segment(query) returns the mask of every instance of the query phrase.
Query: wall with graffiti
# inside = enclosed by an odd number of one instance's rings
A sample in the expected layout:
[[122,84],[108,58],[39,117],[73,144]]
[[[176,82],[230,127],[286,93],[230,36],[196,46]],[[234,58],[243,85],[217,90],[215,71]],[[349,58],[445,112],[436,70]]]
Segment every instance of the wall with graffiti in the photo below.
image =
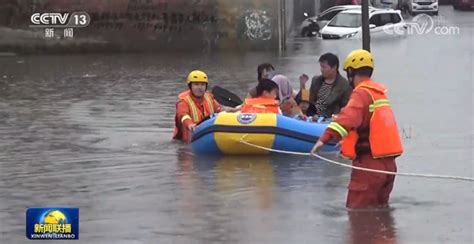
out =
[[277,1],[267,0],[242,1],[224,0],[219,0],[217,6],[217,12],[220,20],[218,29],[223,33],[223,37],[234,41],[225,41],[225,39],[219,41],[220,47],[251,46],[255,46],[261,48],[273,48],[277,47],[278,41],[278,6],[274,3]]
[[[35,42],[38,44],[64,47],[69,45],[93,47],[94,42],[102,50],[106,49],[135,50],[196,50],[233,49],[237,48],[266,50],[278,48],[278,1],[269,0],[119,0],[2,0],[0,7],[0,36],[8,36],[0,40],[0,51],[7,49],[21,49],[21,45],[28,46],[27,39],[32,46],[35,38],[42,39]],[[29,28],[32,13],[60,12],[73,12],[83,11],[88,13],[91,20],[88,27],[74,29],[74,39],[56,38],[40,38],[43,30]]]

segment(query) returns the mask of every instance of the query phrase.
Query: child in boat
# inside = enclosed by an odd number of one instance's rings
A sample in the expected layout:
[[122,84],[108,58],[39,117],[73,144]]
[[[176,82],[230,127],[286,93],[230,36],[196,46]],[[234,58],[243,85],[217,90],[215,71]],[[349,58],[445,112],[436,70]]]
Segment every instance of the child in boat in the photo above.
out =
[[300,96],[296,96],[298,97],[295,99],[298,103],[298,105],[301,110],[303,114],[309,117],[314,117],[312,116],[316,115],[316,109],[314,105],[309,102],[309,91],[305,89],[302,89],[300,92]]
[[259,83],[256,88],[257,94],[257,98],[246,98],[241,108],[241,113],[277,113],[281,114],[281,111],[278,105],[278,101],[274,99],[276,99],[278,95],[279,89],[278,85],[273,81],[269,79],[262,79]]

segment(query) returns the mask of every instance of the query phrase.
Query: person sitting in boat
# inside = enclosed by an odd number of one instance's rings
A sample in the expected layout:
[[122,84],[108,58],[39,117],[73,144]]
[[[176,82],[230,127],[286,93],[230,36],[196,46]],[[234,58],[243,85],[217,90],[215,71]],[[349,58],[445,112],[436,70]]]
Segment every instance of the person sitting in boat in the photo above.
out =
[[262,79],[259,83],[256,88],[257,96],[256,98],[246,98],[240,110],[241,113],[281,113],[278,105],[278,101],[276,99],[278,95],[279,89],[277,84],[273,80],[267,79]]
[[197,70],[193,70],[187,77],[187,84],[189,89],[183,92],[178,95],[178,102],[176,103],[175,128],[173,138],[188,143],[191,138],[191,134],[198,124],[214,113],[225,111],[233,112],[235,109],[220,105],[220,104],[215,101],[211,93],[207,92],[208,84],[208,76],[203,71]]
[[300,96],[296,98],[295,99],[297,103],[303,114],[309,117],[314,117],[312,116],[316,115],[316,108],[313,104],[309,102],[309,91],[305,89],[304,89],[300,91]]
[[[350,87],[349,83],[339,72],[339,59],[335,54],[327,53],[321,56],[318,61],[319,61],[321,74],[320,76],[314,76],[311,82],[309,101],[316,107],[317,115],[312,119],[318,119],[318,117],[330,118],[334,115],[339,113],[342,108],[346,105],[352,92],[352,88]],[[300,90],[304,90],[306,82],[310,79],[307,75],[304,74],[300,76]],[[300,94],[295,97],[299,98]]]
[[291,85],[289,80],[286,76],[282,75],[275,75],[272,79],[276,84],[277,82],[279,88],[277,100],[279,101],[281,111],[284,116],[306,120],[306,116],[302,112],[300,108],[296,102],[294,98],[294,91]]
[[[257,68],[257,78],[258,82],[259,82],[264,79],[270,79],[273,77],[273,73],[275,70],[274,66],[272,64],[268,63],[261,63]],[[247,95],[247,98],[254,98],[258,97],[257,91],[256,87],[254,87],[250,89]]]

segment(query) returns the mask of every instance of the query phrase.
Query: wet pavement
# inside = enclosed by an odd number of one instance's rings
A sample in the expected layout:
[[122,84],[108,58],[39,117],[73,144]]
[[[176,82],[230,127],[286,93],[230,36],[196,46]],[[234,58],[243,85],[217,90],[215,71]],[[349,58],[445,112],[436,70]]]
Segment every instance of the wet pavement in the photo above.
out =
[[[311,158],[281,155],[262,157],[196,157],[191,154],[188,147],[171,140],[175,100],[178,92],[186,88],[184,84],[185,75],[196,67],[207,72],[213,85],[220,85],[242,96],[256,81],[256,66],[262,62],[272,62],[280,73],[287,74],[297,88],[297,78],[301,72],[312,75],[319,74],[318,56],[325,52],[335,52],[341,59],[351,50],[362,45],[356,40],[324,41],[306,38],[293,40],[287,53],[191,54],[182,53],[155,55],[148,54],[0,57],[0,243],[25,243],[25,208],[36,206],[76,206],[80,208],[80,243],[473,243],[473,184],[466,182],[397,177],[389,210],[349,212],[344,208],[349,171]],[[376,64],[375,79],[386,84],[403,138],[405,153],[398,160],[399,172],[427,173],[473,177],[473,74],[474,12],[455,12],[449,7],[442,7],[439,18],[445,19],[447,25],[460,27],[460,34],[455,36],[417,35],[394,38],[373,38],[372,48]]]

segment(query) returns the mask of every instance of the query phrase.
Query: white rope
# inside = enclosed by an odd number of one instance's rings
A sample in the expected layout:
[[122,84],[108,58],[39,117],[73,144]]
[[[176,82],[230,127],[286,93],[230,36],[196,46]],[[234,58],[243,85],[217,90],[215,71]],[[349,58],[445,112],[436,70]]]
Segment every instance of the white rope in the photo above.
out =
[[387,171],[371,169],[363,167],[354,166],[338,162],[324,157],[316,154],[308,153],[294,152],[274,149],[268,148],[250,143],[243,139],[249,134],[245,134],[239,141],[239,142],[249,146],[272,152],[295,155],[306,156],[313,156],[329,163],[348,168],[350,168],[369,172],[393,175],[405,176],[412,177],[432,178],[445,179],[457,180],[466,181],[474,181],[474,178],[467,177],[453,176],[426,174],[404,173]]

